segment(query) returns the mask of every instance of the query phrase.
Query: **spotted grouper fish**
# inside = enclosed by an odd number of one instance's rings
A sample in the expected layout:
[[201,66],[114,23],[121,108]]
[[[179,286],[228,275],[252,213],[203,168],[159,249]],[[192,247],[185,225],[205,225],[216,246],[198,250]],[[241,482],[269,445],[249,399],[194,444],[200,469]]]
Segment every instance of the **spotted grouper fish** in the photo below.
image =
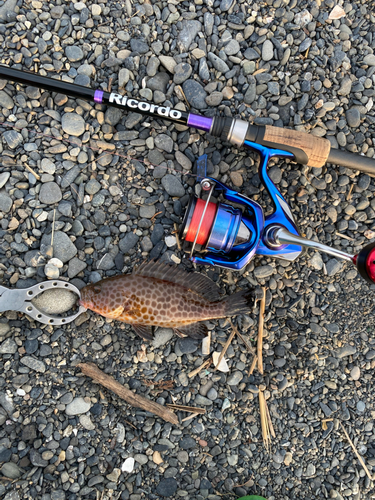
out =
[[199,339],[207,335],[207,326],[201,321],[232,316],[248,312],[253,301],[253,292],[248,290],[239,292],[224,298],[220,290],[212,280],[202,274],[195,272],[188,272],[164,263],[151,261],[143,264],[131,274],[115,276],[87,286],[81,290],[80,305],[103,316],[131,324],[135,332],[145,340],[153,340],[153,326],[172,328],[176,334],[182,337],[188,336]]

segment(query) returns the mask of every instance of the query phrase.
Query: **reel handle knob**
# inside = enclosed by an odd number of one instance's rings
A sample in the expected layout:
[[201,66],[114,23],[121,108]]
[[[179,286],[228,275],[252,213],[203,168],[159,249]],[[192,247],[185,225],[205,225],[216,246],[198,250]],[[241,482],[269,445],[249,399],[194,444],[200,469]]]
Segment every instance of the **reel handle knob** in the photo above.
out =
[[375,282],[375,242],[373,242],[363,248],[354,258],[354,262],[361,276],[369,283],[374,284]]

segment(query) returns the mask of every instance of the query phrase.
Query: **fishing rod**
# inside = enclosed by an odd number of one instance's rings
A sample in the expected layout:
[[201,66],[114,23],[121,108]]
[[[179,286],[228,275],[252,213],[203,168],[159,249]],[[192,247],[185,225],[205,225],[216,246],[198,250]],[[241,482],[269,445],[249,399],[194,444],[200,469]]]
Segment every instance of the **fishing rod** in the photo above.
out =
[[216,116],[212,118],[171,108],[167,106],[158,105],[114,92],[108,92],[101,90],[97,90],[71,83],[0,65],[0,78],[29,86],[34,86],[52,92],[61,93],[71,97],[106,105],[142,114],[150,117],[166,119],[172,122],[199,129],[239,147],[245,146],[250,148],[249,143],[255,143],[269,148],[281,150],[291,153],[291,158],[298,163],[312,167],[323,167],[327,162],[370,174],[375,175],[375,159],[341,150],[331,148],[331,144],[328,139],[317,137],[308,133],[279,127],[253,125],[242,119]]

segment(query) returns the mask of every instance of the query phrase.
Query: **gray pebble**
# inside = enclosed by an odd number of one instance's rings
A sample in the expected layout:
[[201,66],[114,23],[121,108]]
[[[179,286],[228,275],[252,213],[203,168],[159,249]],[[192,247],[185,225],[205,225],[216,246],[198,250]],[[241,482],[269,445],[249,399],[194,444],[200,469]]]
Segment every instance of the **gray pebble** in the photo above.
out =
[[272,275],[274,271],[274,268],[270,265],[267,265],[263,266],[259,266],[254,269],[254,276],[259,279],[263,279]]
[[134,246],[138,243],[139,237],[134,233],[130,232],[125,235],[119,242],[119,248],[122,253],[127,254],[130,250],[134,248]]
[[182,52],[186,52],[195,38],[198,33],[202,28],[200,21],[190,20],[184,20],[182,24],[182,29],[178,36],[178,45],[181,51]]
[[65,133],[74,136],[78,136],[82,135],[85,130],[85,122],[83,118],[79,115],[75,113],[66,113],[62,116],[61,123],[62,127]]
[[[54,233],[53,246],[53,257],[60,259],[63,263],[67,262],[77,254],[77,249],[67,234],[61,231],[57,231]],[[42,245],[51,245],[51,235],[44,234],[41,241]]]
[[350,373],[351,378],[355,381],[359,380],[361,374],[360,372],[360,368],[356,366],[357,367],[352,368],[351,372]]
[[268,61],[272,60],[274,55],[273,53],[274,47],[271,41],[270,40],[266,40],[263,44],[262,49],[262,58],[264,61]]
[[7,131],[3,133],[3,137],[5,140],[8,146],[12,149],[16,149],[23,142],[23,138],[21,134],[14,130],[10,130],[12,131]]
[[158,328],[155,333],[154,336],[154,340],[153,338],[152,345],[156,348],[158,348],[165,345],[166,344],[173,338],[174,334],[172,329],[162,328]]
[[234,373],[230,375],[227,379],[227,384],[230,385],[238,385],[241,381],[243,377],[243,374],[239,371],[235,371]]
[[160,134],[155,137],[155,146],[167,152],[170,153],[174,150],[174,145],[173,141],[171,137],[165,134]]
[[8,213],[11,209],[13,203],[11,198],[4,192],[0,192],[0,211],[3,212]]
[[344,346],[339,348],[335,350],[336,357],[340,359],[354,354],[357,352],[356,347],[349,344],[347,344]]
[[187,100],[191,106],[197,109],[206,109],[207,105],[205,99],[207,95],[205,91],[201,85],[195,80],[186,80],[183,84],[183,90]]
[[216,70],[222,73],[225,73],[229,71],[229,68],[227,64],[219,57],[210,51],[208,54],[208,58]]
[[185,190],[182,185],[179,179],[174,175],[170,174],[166,174],[162,179],[162,183],[163,187],[167,193],[171,196],[176,197],[180,197],[184,196],[185,192]]
[[22,364],[23,364],[29,368],[38,372],[43,373],[44,373],[46,369],[45,364],[41,361],[34,358],[30,356],[23,356],[20,360]]
[[71,416],[75,415],[79,415],[88,412],[90,409],[91,405],[90,403],[85,401],[82,397],[75,397],[72,402],[67,405],[65,411],[67,415]]
[[74,45],[66,47],[65,52],[66,55],[70,62],[76,62],[81,60],[84,56],[82,49],[78,46],[77,45]]
[[18,348],[17,344],[16,343],[12,338],[9,338],[0,344],[0,354],[14,354],[17,352]]
[[2,108],[11,109],[14,107],[14,103],[12,98],[4,91],[0,91],[0,105]]
[[334,258],[327,261],[326,266],[328,276],[333,276],[341,271],[342,267],[342,262],[337,260]]
[[359,110],[356,108],[352,108],[346,111],[346,118],[349,126],[355,128],[359,126],[360,124],[361,118]]
[[174,75],[173,79],[174,83],[179,84],[183,83],[183,82],[189,78],[192,72],[192,68],[190,64],[186,63],[180,63],[175,66],[174,71]]
[[43,184],[42,185],[39,194],[39,199],[41,203],[49,205],[59,202],[62,198],[61,188],[54,182],[48,182]]

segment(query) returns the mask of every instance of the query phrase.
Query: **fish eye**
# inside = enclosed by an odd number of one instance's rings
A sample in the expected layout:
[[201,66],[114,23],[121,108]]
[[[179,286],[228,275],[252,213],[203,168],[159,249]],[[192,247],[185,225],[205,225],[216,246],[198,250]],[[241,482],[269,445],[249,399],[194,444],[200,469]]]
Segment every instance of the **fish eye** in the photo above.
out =
[[97,285],[93,287],[93,290],[95,294],[99,294],[101,291],[101,286],[99,285]]

